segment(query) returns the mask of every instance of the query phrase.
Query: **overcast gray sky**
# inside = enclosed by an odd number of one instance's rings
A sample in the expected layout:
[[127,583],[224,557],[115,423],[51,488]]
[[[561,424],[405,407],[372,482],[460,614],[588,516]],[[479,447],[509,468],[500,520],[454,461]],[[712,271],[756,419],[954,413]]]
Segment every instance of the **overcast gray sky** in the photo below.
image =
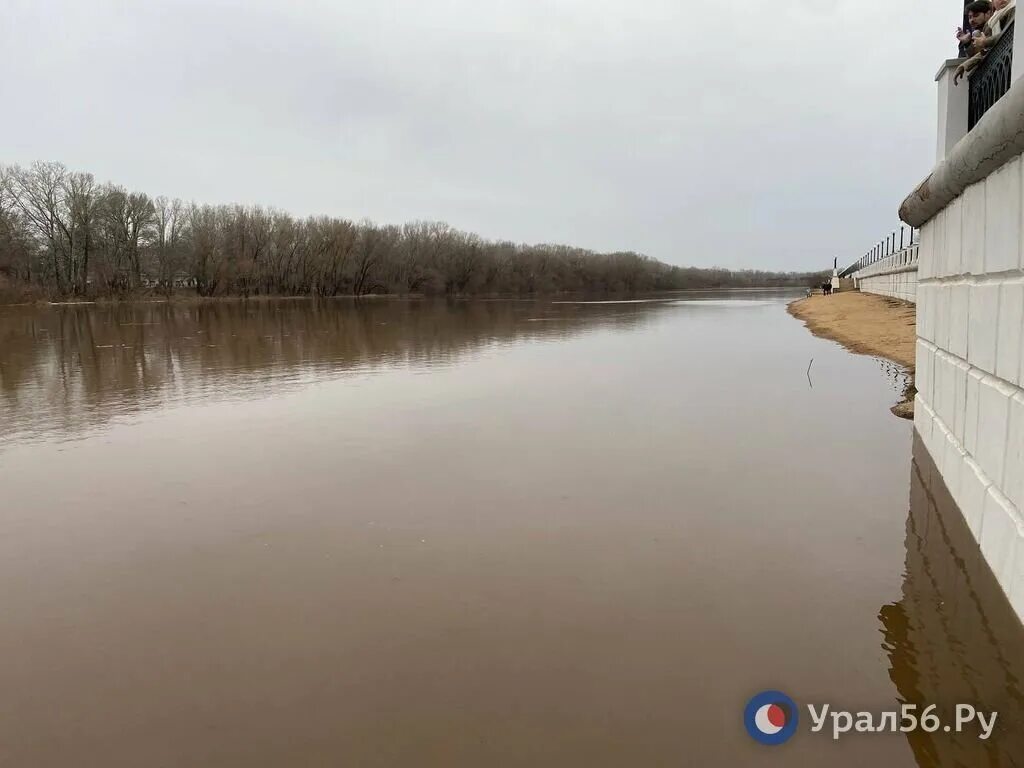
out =
[[262,203],[302,215],[318,213],[389,223],[435,218],[489,238],[566,243],[601,250],[633,249],[675,264],[805,270],[853,260],[896,223],[897,204],[932,167],[935,143],[935,71],[954,50],[961,3],[864,0],[694,2],[690,0],[333,0],[199,0],[12,0],[7,0],[0,24],[0,163],[24,163],[47,158],[138,190],[207,202]]

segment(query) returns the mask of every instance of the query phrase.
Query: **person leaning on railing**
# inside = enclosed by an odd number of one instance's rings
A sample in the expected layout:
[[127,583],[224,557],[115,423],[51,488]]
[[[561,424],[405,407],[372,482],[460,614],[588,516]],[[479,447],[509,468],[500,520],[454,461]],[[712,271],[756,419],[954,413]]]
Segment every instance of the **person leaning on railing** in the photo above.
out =
[[[988,52],[998,41],[1015,18],[1015,0],[996,0],[992,4],[985,0],[977,0],[967,6],[968,14],[975,31],[970,49],[971,57],[959,65],[954,74],[953,83],[957,84],[961,78],[975,69],[984,59]],[[979,27],[975,26],[975,19],[987,18]],[[972,16],[972,7],[977,7],[977,12]],[[980,6],[989,6],[987,12]]]
[[959,44],[958,53],[958,58],[968,58],[978,52],[975,48],[975,39],[982,37],[984,27],[992,16],[994,9],[990,0],[975,0],[966,5],[964,11],[964,26],[956,29],[956,36]]

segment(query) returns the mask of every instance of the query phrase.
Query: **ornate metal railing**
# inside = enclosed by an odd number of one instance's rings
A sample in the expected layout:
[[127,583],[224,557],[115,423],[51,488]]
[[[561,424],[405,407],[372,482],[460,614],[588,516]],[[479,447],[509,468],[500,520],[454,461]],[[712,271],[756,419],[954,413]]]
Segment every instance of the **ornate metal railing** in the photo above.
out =
[[1011,83],[1011,71],[1014,30],[1015,24],[1010,24],[970,77],[969,86],[968,129],[972,129],[989,108],[1008,91]]
[[840,273],[840,277],[848,276],[890,256],[899,253],[904,253],[917,244],[918,240],[919,230],[911,228],[907,229],[902,226],[874,246],[858,260],[847,267]]

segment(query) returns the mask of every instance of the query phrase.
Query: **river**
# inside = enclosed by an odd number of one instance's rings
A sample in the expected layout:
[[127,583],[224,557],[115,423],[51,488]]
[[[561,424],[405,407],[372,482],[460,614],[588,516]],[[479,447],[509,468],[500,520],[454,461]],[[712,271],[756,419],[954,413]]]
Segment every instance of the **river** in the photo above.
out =
[[[0,584],[0,766],[566,766],[1020,765],[1022,632],[958,524],[927,456],[914,446],[912,425],[889,414],[903,379],[894,367],[814,337],[784,310],[792,291],[681,294],[631,302],[540,301],[300,300],[0,308]],[[810,733],[806,703],[879,713],[907,701],[950,705],[959,698],[1002,709],[1000,725],[987,743],[966,734]],[[800,731],[782,747],[762,747],[743,728],[743,707],[754,692],[783,690],[802,706]]]

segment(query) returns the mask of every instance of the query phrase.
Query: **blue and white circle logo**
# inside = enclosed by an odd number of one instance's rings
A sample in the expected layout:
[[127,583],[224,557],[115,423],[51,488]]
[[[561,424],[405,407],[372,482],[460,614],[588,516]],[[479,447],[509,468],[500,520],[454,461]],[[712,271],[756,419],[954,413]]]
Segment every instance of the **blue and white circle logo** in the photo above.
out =
[[798,708],[792,699],[779,691],[764,691],[751,698],[747,704],[744,713],[744,723],[749,735],[762,744],[772,746],[779,745],[787,741],[796,731],[799,718]]

